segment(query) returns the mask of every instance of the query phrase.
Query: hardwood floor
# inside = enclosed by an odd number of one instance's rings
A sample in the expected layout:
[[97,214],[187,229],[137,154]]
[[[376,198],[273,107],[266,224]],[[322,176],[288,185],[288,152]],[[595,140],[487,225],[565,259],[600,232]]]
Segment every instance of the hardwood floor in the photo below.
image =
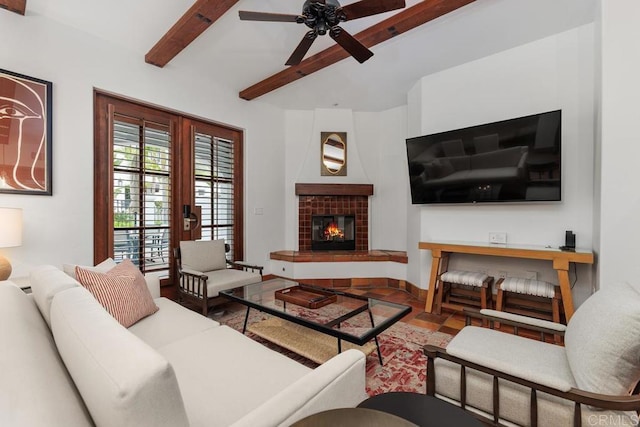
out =
[[[412,306],[412,311],[400,321],[414,326],[434,331],[438,331],[452,335],[456,335],[465,325],[465,316],[460,313],[444,309],[440,315],[425,312],[424,309],[425,302],[418,299],[406,291],[393,288],[348,288],[347,292],[369,297],[375,298]],[[536,332],[520,329],[519,335],[538,340],[540,339],[540,334]],[[503,325],[498,329],[503,332],[513,333],[513,328],[508,326]],[[553,335],[546,335],[545,342],[554,343]],[[476,326],[481,326],[481,320],[473,319],[472,324]]]

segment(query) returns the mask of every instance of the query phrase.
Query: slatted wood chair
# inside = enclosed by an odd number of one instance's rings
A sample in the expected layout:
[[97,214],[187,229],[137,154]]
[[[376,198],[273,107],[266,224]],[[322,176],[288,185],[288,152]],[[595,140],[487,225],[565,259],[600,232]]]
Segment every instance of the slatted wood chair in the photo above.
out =
[[180,247],[174,249],[174,256],[176,260],[179,278],[178,283],[178,294],[180,302],[193,304],[201,308],[202,314],[206,316],[210,308],[228,300],[218,296],[220,291],[231,289],[262,281],[263,267],[240,262],[233,262],[228,260],[225,254],[229,249],[229,245],[225,244],[224,240],[212,240],[210,241],[180,241]]
[[[503,425],[507,423],[524,426],[637,425],[640,411],[640,396],[638,390],[640,374],[640,290],[628,284],[598,291],[578,308],[566,327],[564,347],[486,328],[467,326],[458,333],[445,349],[427,345],[424,350],[427,357],[427,394],[452,402],[475,414],[491,425]],[[543,321],[509,313],[493,312],[487,319],[552,334],[559,334],[565,325],[547,329]]]

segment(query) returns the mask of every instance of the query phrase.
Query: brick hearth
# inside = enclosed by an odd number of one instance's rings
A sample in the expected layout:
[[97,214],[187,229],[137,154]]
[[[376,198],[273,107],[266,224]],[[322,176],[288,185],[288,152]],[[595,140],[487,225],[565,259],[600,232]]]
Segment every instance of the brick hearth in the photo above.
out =
[[368,251],[368,197],[373,194],[373,185],[363,184],[296,184],[296,193],[299,197],[299,210],[298,214],[299,222],[299,238],[298,245],[299,251],[311,251],[311,231],[312,215],[355,215],[356,238],[355,245],[355,251]]

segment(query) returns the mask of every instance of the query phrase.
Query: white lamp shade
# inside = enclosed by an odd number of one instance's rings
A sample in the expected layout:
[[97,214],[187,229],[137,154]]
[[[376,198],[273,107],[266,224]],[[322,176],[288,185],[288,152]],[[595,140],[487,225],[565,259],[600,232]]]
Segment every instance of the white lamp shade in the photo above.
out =
[[0,248],[20,246],[22,243],[22,209],[16,208],[0,208]]

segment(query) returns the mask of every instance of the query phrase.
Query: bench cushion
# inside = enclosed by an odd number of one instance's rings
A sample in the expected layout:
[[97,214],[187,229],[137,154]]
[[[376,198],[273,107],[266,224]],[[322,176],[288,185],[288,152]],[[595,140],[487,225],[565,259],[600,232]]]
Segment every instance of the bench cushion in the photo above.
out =
[[530,279],[518,278],[509,277],[511,278],[505,278],[500,285],[501,290],[511,292],[535,296],[551,298],[555,298],[555,285],[548,282]]
[[481,287],[489,277],[488,275],[483,273],[455,270],[453,271],[449,271],[441,275],[441,280],[444,282],[457,284],[477,287]]

